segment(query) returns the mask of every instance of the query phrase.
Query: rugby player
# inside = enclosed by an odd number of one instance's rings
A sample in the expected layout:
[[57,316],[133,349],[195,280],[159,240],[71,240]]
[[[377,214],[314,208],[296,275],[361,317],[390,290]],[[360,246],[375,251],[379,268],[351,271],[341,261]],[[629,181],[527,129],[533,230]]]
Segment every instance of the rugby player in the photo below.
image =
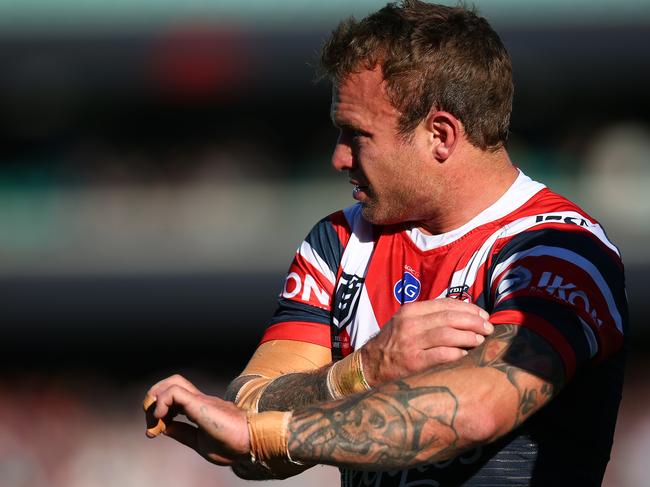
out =
[[[322,68],[333,83],[331,117],[340,134],[331,160],[337,170],[347,172],[356,204],[319,221],[300,245],[289,270],[277,310],[246,370],[230,384],[227,401],[204,394],[182,376],[172,376],[153,386],[145,396],[150,437],[162,431],[219,465],[229,465],[244,478],[285,478],[318,463],[339,466],[343,486],[600,485],[609,457],[622,383],[627,316],[623,268],[617,248],[608,239],[599,223],[575,204],[527,177],[510,161],[506,147],[513,91],[510,59],[502,43],[485,19],[466,9],[405,0],[399,5],[391,4],[361,21],[343,20],[322,50]],[[173,421],[178,413],[186,415],[195,425]]]

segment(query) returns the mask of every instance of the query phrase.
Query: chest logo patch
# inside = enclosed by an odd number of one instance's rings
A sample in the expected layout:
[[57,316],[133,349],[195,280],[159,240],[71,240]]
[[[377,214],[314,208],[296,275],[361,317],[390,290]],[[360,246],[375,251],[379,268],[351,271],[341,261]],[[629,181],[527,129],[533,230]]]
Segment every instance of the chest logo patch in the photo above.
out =
[[414,275],[409,272],[405,272],[401,279],[396,282],[393,289],[395,299],[401,304],[409,303],[414,301],[419,297],[421,288],[421,283]]
[[455,286],[448,289],[445,297],[459,300],[464,302],[471,303],[472,301],[472,297],[469,292],[469,286],[465,285]]

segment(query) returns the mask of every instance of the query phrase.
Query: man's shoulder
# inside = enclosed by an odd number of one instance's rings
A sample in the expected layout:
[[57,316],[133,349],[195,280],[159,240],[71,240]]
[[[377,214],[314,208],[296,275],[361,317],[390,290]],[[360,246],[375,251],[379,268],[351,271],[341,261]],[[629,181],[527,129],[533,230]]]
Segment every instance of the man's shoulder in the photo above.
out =
[[543,187],[521,206],[515,209],[501,220],[502,225],[510,225],[523,218],[533,218],[542,222],[557,222],[561,221],[570,224],[577,224],[583,227],[590,225],[601,225],[598,221],[577,204],[568,198],[545,187]]
[[547,188],[543,188],[524,204],[507,215],[498,222],[501,229],[501,237],[509,239],[518,235],[520,239],[524,234],[537,234],[544,232],[549,234],[568,233],[575,235],[581,235],[585,238],[595,239],[614,253],[620,255],[618,249],[609,239],[603,227],[599,221],[570,199]]
[[313,228],[310,235],[315,233],[322,234],[324,231],[332,236],[336,235],[341,244],[345,247],[352,238],[356,240],[365,241],[372,241],[376,232],[376,227],[366,220],[362,213],[362,205],[358,203],[334,212],[321,219]]

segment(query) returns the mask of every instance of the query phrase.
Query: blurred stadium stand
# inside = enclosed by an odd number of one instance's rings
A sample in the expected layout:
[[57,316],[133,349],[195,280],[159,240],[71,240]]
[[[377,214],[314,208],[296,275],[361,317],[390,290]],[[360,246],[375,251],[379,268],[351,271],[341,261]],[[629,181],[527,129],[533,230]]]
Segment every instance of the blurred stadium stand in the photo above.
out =
[[[0,3],[0,322],[3,344],[1,385],[67,383],[78,374],[114,394],[120,383],[136,389],[170,371],[195,371],[221,383],[239,372],[261,335],[295,246],[318,218],[351,203],[348,181],[327,166],[336,133],[329,123],[329,85],[313,82],[317,48],[337,20],[347,14],[363,15],[384,2],[272,2],[130,1],[104,2],[25,0]],[[476,2],[502,36],[514,61],[516,92],[510,149],[514,159],[526,172],[578,201],[602,221],[625,258],[632,320],[634,384],[650,355],[650,303],[643,295],[650,259],[650,62],[650,4],[634,1],[520,2]],[[649,473],[627,453],[628,463],[614,463],[608,485],[642,485]],[[21,462],[10,485],[78,485],[71,481],[53,480],[39,453],[32,452],[42,477],[21,477]],[[0,472],[12,449],[0,422]],[[648,436],[639,436],[630,415],[622,428],[637,433],[635,445],[648,445]],[[650,405],[647,395],[636,388],[629,393],[636,403]],[[88,392],[88,382],[76,381],[67,390]],[[30,401],[36,386],[27,385],[23,395]],[[0,403],[0,412],[12,410],[15,404]],[[80,485],[119,485],[105,481]],[[0,473],[0,486],[10,481]]]

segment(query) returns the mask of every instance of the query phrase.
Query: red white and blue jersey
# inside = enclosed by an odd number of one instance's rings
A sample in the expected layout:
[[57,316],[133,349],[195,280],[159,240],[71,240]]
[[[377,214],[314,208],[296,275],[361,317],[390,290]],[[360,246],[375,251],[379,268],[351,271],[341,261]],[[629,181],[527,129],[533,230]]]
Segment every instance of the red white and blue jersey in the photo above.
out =
[[385,325],[403,303],[447,297],[453,297],[475,303],[488,311],[494,324],[508,323],[528,327],[549,341],[562,358],[568,378],[573,375],[577,367],[608,357],[619,349],[623,342],[625,300],[622,265],[618,250],[607,238],[601,226],[576,205],[520,173],[514,184],[498,201],[460,228],[441,235],[427,235],[417,228],[372,226],[363,218],[359,204],[333,214],[318,223],[298,248],[279,299],[279,307],[262,340],[285,339],[304,341],[332,348],[334,356],[344,356],[362,345]]
[[[462,227],[440,235],[428,235],[416,227],[405,225],[373,226],[363,218],[360,204],[335,213],[317,223],[297,250],[279,298],[279,306],[261,341],[284,339],[303,341],[331,347],[334,359],[345,356],[361,346],[384,326],[404,303],[447,297],[473,302],[489,312],[492,324],[512,324],[529,328],[549,342],[563,360],[567,382],[583,370],[593,369],[616,354],[623,346],[627,315],[623,268],[618,250],[608,239],[599,223],[570,201],[520,173],[515,182],[501,198]],[[449,485],[472,485],[473,481],[489,486],[489,475],[467,476],[471,469],[463,464],[464,473],[448,478]],[[343,477],[345,485],[364,485],[366,473],[358,473],[358,479],[348,470]],[[397,478],[387,477],[374,485],[399,485]],[[491,466],[483,453],[476,460],[484,469]],[[609,422],[615,421],[617,402],[607,413]],[[494,485],[509,485],[502,476],[495,473]],[[525,468],[533,469],[538,457],[536,452],[533,460],[527,461]],[[430,472],[413,478],[432,479]],[[530,449],[527,440],[516,448]],[[448,485],[436,477],[437,485]],[[525,435],[517,435],[517,441],[521,442]]]

